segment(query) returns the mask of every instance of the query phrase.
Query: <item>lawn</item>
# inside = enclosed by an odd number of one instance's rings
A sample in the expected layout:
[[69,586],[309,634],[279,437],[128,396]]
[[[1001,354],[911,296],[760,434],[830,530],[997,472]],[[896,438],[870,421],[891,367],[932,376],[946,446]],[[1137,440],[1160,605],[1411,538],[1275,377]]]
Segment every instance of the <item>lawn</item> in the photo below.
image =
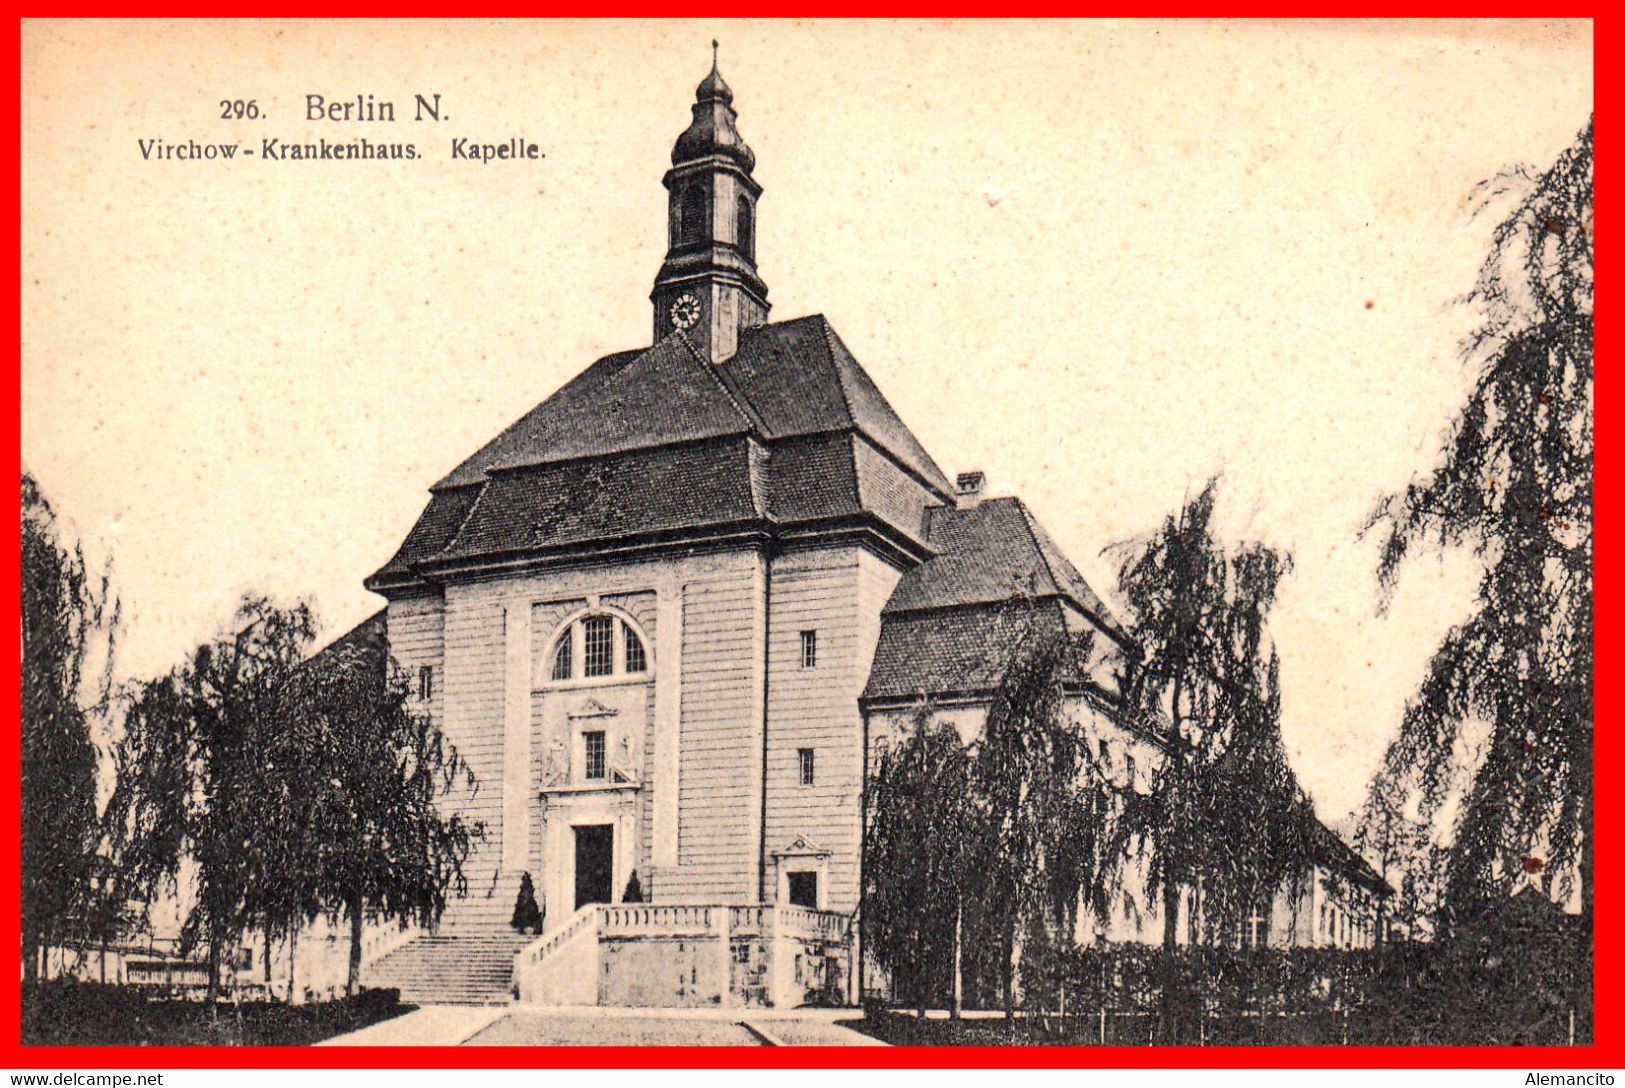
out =
[[396,990],[364,991],[355,998],[293,1006],[274,1002],[219,1003],[213,1011],[201,1001],[151,998],[137,990],[119,986],[58,980],[24,988],[21,1001],[22,1045],[100,1045],[305,1046],[409,1012],[414,1006],[400,1004]]

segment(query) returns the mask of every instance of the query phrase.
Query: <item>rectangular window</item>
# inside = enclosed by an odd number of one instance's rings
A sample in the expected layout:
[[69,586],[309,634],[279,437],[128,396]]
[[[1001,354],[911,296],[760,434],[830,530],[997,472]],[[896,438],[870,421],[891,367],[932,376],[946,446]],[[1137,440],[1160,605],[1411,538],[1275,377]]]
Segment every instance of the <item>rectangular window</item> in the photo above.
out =
[[1248,934],[1243,946],[1254,948],[1264,948],[1268,946],[1268,929],[1269,917],[1267,913],[1267,908],[1260,906],[1248,917]]
[[798,779],[801,786],[813,786],[815,782],[815,759],[814,748],[799,748],[798,753]]
[[583,777],[589,781],[603,780],[606,776],[606,735],[602,730],[583,733],[584,751]]
[[787,874],[789,904],[815,910],[818,909],[818,873],[809,871],[791,872]]
[[613,673],[614,660],[612,619],[608,616],[592,616],[583,621],[584,661],[584,675],[588,677],[608,676]]
[[434,687],[433,682],[433,665],[422,665],[418,673],[418,698],[423,701],[432,700]]
[[816,667],[817,661],[817,632],[813,630],[805,630],[800,632],[801,659],[801,668],[808,669]]

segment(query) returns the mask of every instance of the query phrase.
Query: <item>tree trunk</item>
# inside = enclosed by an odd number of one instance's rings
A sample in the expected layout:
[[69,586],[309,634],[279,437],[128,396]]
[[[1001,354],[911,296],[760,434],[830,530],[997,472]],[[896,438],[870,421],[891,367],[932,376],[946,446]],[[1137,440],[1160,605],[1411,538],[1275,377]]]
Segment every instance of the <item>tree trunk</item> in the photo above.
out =
[[1160,1042],[1166,1045],[1175,1043],[1176,963],[1180,899],[1180,887],[1170,879],[1165,878],[1163,892],[1163,907],[1164,929],[1162,944],[1162,979],[1160,1007]]
[[353,997],[358,993],[360,984],[363,932],[363,901],[361,896],[354,895],[348,905],[351,935],[346,991],[347,995]]
[[23,929],[23,960],[25,985],[37,984],[41,977],[40,963],[41,942],[38,930],[31,927]]
[[1588,754],[1585,760],[1585,769],[1581,779],[1581,809],[1582,839],[1579,866],[1581,901],[1581,915],[1584,920],[1588,943],[1594,939],[1594,844],[1595,838],[1594,815],[1594,775],[1592,769],[1592,757]]
[[956,910],[953,940],[953,969],[951,1018],[956,1021],[962,1019],[963,1009],[963,896],[956,896]]
[[288,978],[288,996],[287,1000],[290,1005],[296,1004],[296,955],[298,930],[296,925],[290,932],[288,940],[289,961]]
[[220,993],[220,979],[221,943],[218,934],[211,934],[208,944],[206,1002],[210,1008],[211,1018],[215,1013],[215,1009]]
[[1008,931],[1004,936],[1002,951],[1001,979],[1002,983],[1001,1001],[1007,1022],[1013,1021],[1014,983],[1012,967],[1013,941],[1012,935]]
[[[1176,964],[1180,895],[1179,883],[1175,875],[1183,866],[1167,864],[1166,857],[1163,866],[1163,907],[1164,929],[1162,945],[1162,980],[1159,1016],[1160,1042],[1165,1045],[1175,1044],[1176,986]],[[1171,742],[1168,757],[1181,767],[1185,758],[1184,719],[1181,702],[1184,686],[1182,661],[1175,665],[1170,697],[1170,708],[1172,721]],[[1172,837],[1184,829],[1168,826],[1161,829],[1163,834]],[[1180,785],[1183,777],[1177,770],[1172,781]],[[1160,841],[1156,848],[1166,851],[1169,844]]]
[[1022,953],[1019,925],[1013,923],[1009,940],[1009,952],[1007,968],[1008,978],[1006,989],[1006,1015],[1013,1027],[1014,1012],[1020,986],[1020,973]]

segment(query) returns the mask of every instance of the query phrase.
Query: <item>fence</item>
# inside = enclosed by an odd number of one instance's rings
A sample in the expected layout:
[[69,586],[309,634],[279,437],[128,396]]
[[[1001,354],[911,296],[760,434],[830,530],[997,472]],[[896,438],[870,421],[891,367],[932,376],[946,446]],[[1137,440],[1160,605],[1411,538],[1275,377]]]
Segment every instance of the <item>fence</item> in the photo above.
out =
[[[1004,1025],[981,1014],[970,1027],[953,1030],[990,1041],[1111,1045],[1544,1045],[1587,1044],[1591,1038],[1591,993],[1588,949],[1571,949],[1564,955],[1487,957],[1468,947],[1408,943],[1371,950],[1251,950],[1180,947],[1169,966],[1158,946],[1118,945],[1075,950],[1046,962],[1023,963],[1017,978],[1016,1016]],[[999,982],[985,977],[967,981],[967,1001],[988,1010],[1002,1004]],[[932,993],[922,1003],[917,995],[886,994],[885,1001],[944,1008],[946,993]],[[925,1042],[949,1029],[922,1023],[907,1033]]]

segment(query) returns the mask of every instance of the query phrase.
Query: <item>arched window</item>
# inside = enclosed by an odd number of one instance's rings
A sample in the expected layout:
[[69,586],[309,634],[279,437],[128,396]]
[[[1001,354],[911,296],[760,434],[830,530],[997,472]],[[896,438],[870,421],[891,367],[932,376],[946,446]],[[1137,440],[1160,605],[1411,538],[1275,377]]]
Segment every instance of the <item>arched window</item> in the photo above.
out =
[[629,674],[643,673],[647,670],[646,655],[641,639],[631,627],[623,623],[622,627],[625,646],[625,672]]
[[704,184],[696,183],[689,186],[683,193],[679,210],[678,244],[683,245],[694,244],[704,241],[707,236],[709,224],[708,209],[708,196]]
[[608,613],[579,614],[565,625],[553,642],[546,675],[550,683],[611,678],[623,675],[633,677],[649,672],[648,652],[642,636],[632,622]]
[[573,669],[573,643],[572,632],[567,630],[557,643],[550,675],[552,680],[567,680],[572,677]]
[[741,254],[750,260],[754,260],[754,232],[753,209],[748,197],[742,195],[738,198],[736,212],[736,245]]

